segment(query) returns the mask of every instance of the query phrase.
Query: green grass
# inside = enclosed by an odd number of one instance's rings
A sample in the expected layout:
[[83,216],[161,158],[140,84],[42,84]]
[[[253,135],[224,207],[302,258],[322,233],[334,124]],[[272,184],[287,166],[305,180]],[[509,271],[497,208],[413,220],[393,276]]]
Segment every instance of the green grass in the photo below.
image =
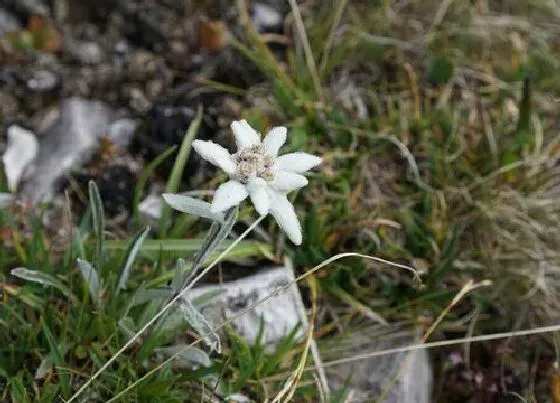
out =
[[[291,129],[285,152],[300,150],[324,156],[324,164],[310,176],[310,186],[293,195],[304,230],[304,245],[288,252],[300,274],[339,252],[355,251],[411,265],[422,271],[422,287],[413,282],[410,275],[355,258],[336,262],[315,275],[321,305],[347,308],[334,322],[325,321],[315,330],[319,345],[329,349],[329,343],[374,318],[422,327],[435,321],[466,281],[494,280],[492,287],[476,289],[443,319],[432,338],[503,331],[553,323],[560,317],[560,281],[558,277],[560,152],[558,117],[560,86],[558,71],[560,52],[558,12],[546,2],[453,2],[444,10],[438,1],[412,1],[398,9],[390,1],[306,2],[300,9],[317,67],[307,63],[297,26],[283,66],[268,50],[251,26],[233,44],[267,75],[267,83],[249,91],[243,116],[261,130],[280,123]],[[0,401],[52,401],[68,397],[104,363],[154,314],[167,297],[148,292],[166,286],[174,277],[177,257],[190,258],[204,240],[197,225],[184,216],[172,220],[169,211],[143,242],[133,262],[128,262],[134,239],[105,240],[101,204],[91,186],[91,209],[66,240],[61,240],[41,226],[40,211],[0,211],[2,246],[0,250]],[[269,356],[261,346],[248,346],[229,328],[222,342],[223,354],[213,354],[211,367],[194,371],[176,370],[178,363],[168,364],[124,396],[121,401],[171,402],[198,401],[204,392],[212,393],[209,378],[219,379],[223,392],[246,394],[257,401],[280,392],[285,373],[296,368],[306,347],[290,336]],[[158,350],[184,342],[186,324],[171,317],[151,331],[96,380],[84,396],[102,402],[134,382],[161,361]],[[246,240],[226,260],[274,259],[277,244]],[[305,371],[296,391],[297,401],[316,401],[318,394],[312,373]],[[47,274],[59,286],[19,280],[9,274],[17,266]],[[92,263],[100,278],[96,296],[76,266],[77,257]],[[168,187],[175,192],[193,132],[186,139]],[[529,366],[517,365],[527,398],[532,395]],[[275,240],[282,237],[271,218],[261,225]],[[145,170],[137,194],[144,188],[155,165],[169,153]],[[125,266],[129,272],[126,288],[118,291],[119,278]],[[541,349],[554,351],[552,340],[543,337]],[[526,356],[514,351],[508,359],[519,364]],[[48,364],[41,379],[33,379],[40,364]],[[243,221],[255,216],[247,207],[239,213]],[[136,232],[146,227],[135,214]],[[340,22],[336,23],[336,9],[341,9]]]

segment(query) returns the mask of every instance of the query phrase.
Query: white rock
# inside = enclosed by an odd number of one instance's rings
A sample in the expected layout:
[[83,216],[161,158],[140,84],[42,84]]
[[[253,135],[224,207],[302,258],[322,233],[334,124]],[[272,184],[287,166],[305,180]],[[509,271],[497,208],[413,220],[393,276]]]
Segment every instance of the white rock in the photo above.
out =
[[269,5],[261,3],[256,3],[252,8],[252,14],[251,18],[255,26],[259,32],[263,32],[263,31],[279,29],[283,23],[283,19],[281,13],[274,8]]
[[[352,402],[373,401],[377,399],[391,383],[394,377],[402,371],[382,402],[389,403],[428,403],[432,401],[431,397],[433,377],[429,356],[426,350],[419,350],[411,352],[403,352],[350,361],[346,363],[326,368],[329,382],[334,390],[346,386]],[[321,355],[325,363],[334,360],[354,357],[374,351],[381,351],[420,343],[418,336],[415,329],[390,326],[367,326],[345,335],[339,340],[330,341],[322,345]]]
[[12,194],[8,193],[0,193],[0,209],[3,208],[9,207],[14,201],[14,197]]
[[132,119],[128,118],[119,119],[112,123],[108,129],[108,136],[115,144],[123,146],[127,146],[130,142],[133,136],[137,126],[136,121]]
[[99,143],[99,139],[106,134],[113,117],[113,113],[106,103],[98,101],[92,101],[79,98],[71,98],[64,101],[61,105],[59,119],[40,136],[40,149],[36,159],[34,174],[25,184],[22,190],[23,195],[33,201],[50,201],[56,192],[55,186],[58,180],[70,170],[72,166],[87,162]]
[[[278,267],[259,272],[254,275],[221,285],[213,285],[196,287],[191,290],[189,296],[192,299],[214,291],[222,291],[222,293],[213,299],[208,305],[201,307],[201,312],[209,322],[216,326],[224,321],[237,315],[253,304],[269,295],[279,288],[285,286],[294,280],[293,271],[288,267]],[[260,326],[261,316],[264,321],[264,329],[263,342],[269,352],[294,329],[298,323],[303,323],[296,335],[297,339],[305,333],[305,318],[302,318],[299,292],[296,284],[291,284],[286,290],[268,300],[232,322],[232,326],[248,343],[252,344],[256,342]]]
[[48,91],[52,89],[57,85],[58,81],[57,76],[53,73],[47,70],[39,70],[34,73],[32,78],[30,78],[27,82],[28,89],[39,92],[43,92]]
[[163,199],[160,195],[150,194],[143,200],[142,200],[138,206],[138,211],[144,218],[157,220],[161,218],[162,214],[163,204]]
[[4,36],[4,34],[11,32],[16,32],[22,29],[21,25],[15,16],[4,9],[0,7],[0,37]]
[[7,129],[8,141],[8,146],[2,158],[6,177],[8,182],[8,187],[11,192],[15,192],[24,174],[26,169],[29,165],[36,157],[39,151],[39,145],[34,133],[16,125],[12,125]]
[[92,42],[81,42],[76,45],[75,53],[77,58],[83,63],[92,65],[99,64],[102,60],[102,50],[100,45],[96,42],[90,41]]

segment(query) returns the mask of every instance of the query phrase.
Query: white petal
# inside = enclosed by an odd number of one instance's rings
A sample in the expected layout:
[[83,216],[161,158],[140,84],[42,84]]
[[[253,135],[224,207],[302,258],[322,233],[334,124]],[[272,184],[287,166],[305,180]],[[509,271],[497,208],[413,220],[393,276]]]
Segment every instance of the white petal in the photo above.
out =
[[301,245],[302,241],[302,233],[301,226],[299,222],[293,205],[288,200],[285,195],[277,194],[271,202],[270,212],[276,220],[279,226],[286,234],[295,245]]
[[260,135],[250,126],[246,120],[241,120],[239,121],[233,121],[231,124],[231,128],[235,136],[238,151],[244,148],[250,147],[256,144],[260,144]]
[[230,175],[234,174],[236,170],[236,165],[232,157],[229,153],[228,150],[221,146],[210,141],[194,140],[192,144],[195,151],[204,159],[220,168]]
[[263,145],[265,149],[265,153],[274,157],[278,155],[279,149],[283,146],[286,141],[287,135],[287,127],[278,126],[280,127],[275,127],[269,131],[263,141]]
[[231,180],[219,186],[215,193],[211,207],[211,212],[216,213],[224,211],[231,207],[237,205],[248,196],[248,192],[245,186],[239,182]]
[[291,172],[283,171],[279,171],[275,173],[274,178],[270,185],[273,189],[282,193],[287,193],[294,190],[305,186],[308,184],[308,180],[303,175]]
[[279,157],[277,159],[276,165],[277,169],[286,171],[290,172],[301,173],[305,172],[318,165],[322,162],[321,158],[313,155],[301,152],[296,152],[294,153],[286,154]]
[[249,181],[247,185],[247,190],[248,188],[250,198],[255,207],[256,211],[261,215],[265,215],[268,213],[270,206],[270,200],[267,188],[267,184],[265,180],[261,178],[257,177],[252,177]]

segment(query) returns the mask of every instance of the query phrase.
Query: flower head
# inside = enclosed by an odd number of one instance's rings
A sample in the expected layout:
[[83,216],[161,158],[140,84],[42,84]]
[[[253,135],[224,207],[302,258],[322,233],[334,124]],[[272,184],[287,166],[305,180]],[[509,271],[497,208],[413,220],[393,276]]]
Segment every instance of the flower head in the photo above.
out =
[[232,122],[231,127],[235,137],[238,152],[232,155],[225,148],[210,141],[195,140],[192,147],[201,157],[225,171],[230,177],[229,181],[221,185],[216,191],[211,208],[212,212],[221,212],[240,203],[249,196],[259,214],[264,215],[271,213],[283,230],[296,246],[302,243],[301,227],[292,204],[288,200],[286,196],[288,192],[306,186],[309,181],[301,174],[321,163],[321,158],[310,154],[299,152],[278,156],[278,152],[285,142],[287,137],[287,129],[283,127],[276,127],[270,130],[261,142],[260,135],[244,120]]

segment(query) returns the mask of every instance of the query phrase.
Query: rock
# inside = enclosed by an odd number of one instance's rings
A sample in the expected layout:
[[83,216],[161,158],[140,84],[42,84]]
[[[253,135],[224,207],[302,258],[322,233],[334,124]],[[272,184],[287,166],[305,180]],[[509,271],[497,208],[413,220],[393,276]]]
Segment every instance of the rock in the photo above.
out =
[[[193,299],[208,293],[222,291],[219,295],[211,300],[207,305],[201,307],[201,312],[209,322],[216,326],[224,321],[237,315],[256,302],[269,295],[277,289],[285,286],[294,280],[293,271],[288,267],[277,267],[260,272],[251,276],[221,285],[212,285],[196,287],[191,290],[189,297]],[[268,300],[232,322],[232,326],[248,343],[252,344],[256,342],[260,326],[261,316],[264,321],[264,329],[263,342],[268,351],[272,351],[276,345],[292,331],[298,323],[306,323],[300,312],[302,306],[298,289],[296,284],[292,284],[284,291]],[[303,325],[297,332],[296,337],[301,337],[305,330]]]
[[99,64],[102,60],[103,56],[103,52],[100,45],[96,42],[90,41],[88,42],[81,42],[75,43],[70,46],[70,49],[73,54],[81,63],[85,64],[94,65]]
[[109,126],[107,135],[111,141],[118,145],[123,146],[127,146],[132,139],[136,129],[137,125],[136,121],[132,119],[128,118],[123,118],[115,121]]
[[27,86],[30,90],[38,92],[46,92],[51,90],[55,88],[59,80],[55,74],[47,70],[39,70],[33,73],[33,77],[27,81]]
[[136,182],[136,175],[131,170],[129,166],[119,164],[106,166],[96,180],[99,190],[100,196],[103,202],[104,208],[108,216],[113,216],[131,211],[134,194],[134,189]]
[[[402,372],[382,402],[387,403],[428,403],[432,401],[431,396],[433,379],[431,366],[427,350],[419,350],[378,356],[325,368],[333,391],[346,386],[349,394],[353,396],[352,401],[370,401],[378,398],[402,367]],[[321,349],[321,356],[325,362],[346,357],[354,357],[366,353],[391,349],[415,344],[420,342],[414,329],[382,326],[374,328],[362,329],[358,332],[344,335],[343,339],[324,345]],[[408,358],[410,353],[411,357],[409,361],[405,362]]]
[[143,218],[149,220],[158,220],[162,217],[163,201],[161,195],[150,194],[143,200],[139,203],[138,207],[138,211]]
[[8,144],[5,152],[2,158],[4,169],[8,184],[8,187],[11,192],[15,192],[26,169],[29,165],[36,157],[39,151],[39,145],[34,133],[16,125],[12,125],[7,129],[8,140]]
[[0,193],[0,209],[2,208],[6,208],[10,206],[11,206],[14,201],[14,197],[12,194],[8,193]]
[[40,150],[36,160],[34,175],[25,184],[22,190],[23,196],[36,202],[51,200],[55,193],[55,186],[58,180],[70,170],[74,165],[83,163],[87,161],[98,144],[99,139],[106,134],[113,116],[112,110],[103,102],[86,100],[79,98],[71,98],[64,101],[61,106],[59,118],[55,123],[40,134],[39,139]]
[[283,17],[281,13],[277,10],[271,6],[266,4],[260,3],[256,3],[251,10],[251,18],[253,23],[258,31],[262,33],[267,32],[273,32],[277,33],[282,32],[283,28]]
[[3,3],[4,7],[17,15],[22,18],[27,18],[33,15],[48,16],[49,14],[49,10],[42,0],[4,0]]
[[3,35],[10,32],[14,32],[21,31],[22,27],[17,18],[6,10],[0,7],[0,37],[5,36]]

